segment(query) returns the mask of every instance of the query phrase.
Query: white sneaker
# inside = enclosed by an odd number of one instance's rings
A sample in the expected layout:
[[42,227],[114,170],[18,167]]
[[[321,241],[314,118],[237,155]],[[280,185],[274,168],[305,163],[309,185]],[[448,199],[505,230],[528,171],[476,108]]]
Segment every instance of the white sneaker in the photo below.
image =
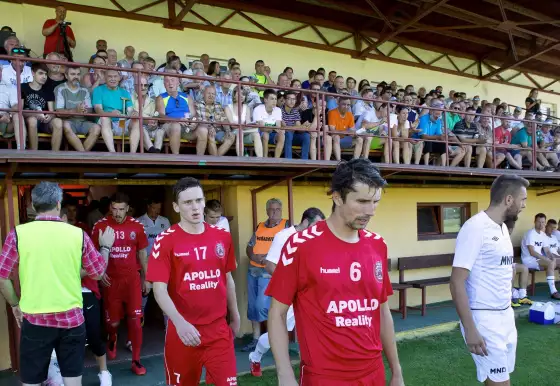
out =
[[126,346],[127,349],[131,352],[132,352],[132,345],[131,341],[127,341]]
[[110,372],[108,371],[102,371],[102,372],[98,374],[98,376],[100,380],[100,386],[112,386],[112,376]]

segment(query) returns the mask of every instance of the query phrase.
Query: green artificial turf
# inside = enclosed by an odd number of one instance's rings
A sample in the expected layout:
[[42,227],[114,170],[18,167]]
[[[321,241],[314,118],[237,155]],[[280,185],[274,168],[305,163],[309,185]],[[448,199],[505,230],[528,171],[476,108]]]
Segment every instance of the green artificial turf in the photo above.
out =
[[[406,386],[470,386],[481,385],[476,380],[476,373],[474,363],[470,355],[467,351],[459,329],[451,332],[420,339],[403,341],[397,344]],[[560,386],[560,374],[555,364],[560,352],[560,325],[546,326],[531,324],[525,318],[517,319],[518,337],[517,358],[515,371],[512,375],[512,386]],[[238,380],[239,384],[251,386],[278,385],[275,370],[264,371],[262,378],[255,378],[250,375],[241,376]]]

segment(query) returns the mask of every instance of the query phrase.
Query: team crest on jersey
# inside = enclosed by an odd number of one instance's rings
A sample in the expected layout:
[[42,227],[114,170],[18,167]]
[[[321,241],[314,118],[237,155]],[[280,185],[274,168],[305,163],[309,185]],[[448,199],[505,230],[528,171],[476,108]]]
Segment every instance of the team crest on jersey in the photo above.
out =
[[130,238],[133,240],[137,239],[136,238],[136,232],[132,231],[130,233]]
[[376,280],[381,283],[382,283],[383,279],[383,274],[382,265],[381,261],[377,261],[375,264],[375,272],[374,272]]
[[223,258],[225,254],[225,250],[224,245],[220,242],[216,244],[215,251],[216,255],[220,258]]

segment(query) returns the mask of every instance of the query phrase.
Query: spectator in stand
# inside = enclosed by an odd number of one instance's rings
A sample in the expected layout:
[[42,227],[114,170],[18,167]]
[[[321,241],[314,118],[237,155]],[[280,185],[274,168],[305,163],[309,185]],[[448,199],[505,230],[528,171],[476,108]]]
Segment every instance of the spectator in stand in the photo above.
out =
[[[131,94],[131,95],[136,92],[136,86],[139,74],[135,72],[126,72],[122,71],[122,79],[119,85]],[[132,65],[131,69],[135,69],[142,70],[144,69],[144,65],[136,60]]]
[[38,132],[51,134],[51,146],[53,151],[59,151],[62,139],[62,121],[53,114],[44,114],[45,111],[54,112],[54,95],[51,91],[44,89],[47,78],[48,69],[46,65],[42,63],[33,63],[31,68],[33,76],[32,82],[21,85],[22,101],[24,110],[30,110],[35,112],[28,112],[24,113],[29,141],[30,147],[33,151],[38,149]]
[[289,67],[286,67],[283,72],[287,76],[289,81],[291,82],[293,78],[293,68]]
[[407,85],[405,88],[405,95],[408,95],[415,92],[415,89],[413,85]]
[[341,161],[341,149],[354,148],[353,158],[359,158],[362,153],[362,150],[364,141],[362,137],[356,136],[355,124],[353,115],[350,110],[351,106],[350,99],[342,95],[339,99],[338,108],[328,111],[328,120],[329,130],[338,133],[333,135],[333,152],[337,161]]
[[[412,107],[417,99],[417,94],[413,92],[409,93],[411,94],[406,95],[403,97],[403,101],[407,106],[409,110],[408,117],[409,118],[407,118],[410,123],[411,129],[416,129],[418,125],[419,121],[419,114],[416,109]],[[447,129],[451,129],[453,128],[449,128]]]
[[[214,86],[209,86],[204,89],[203,96],[203,100],[195,104],[196,110],[195,118],[200,121],[207,121],[212,123],[200,123],[196,130],[202,129],[208,133],[208,153],[213,156],[217,155],[221,156],[227,153],[235,141],[235,136],[231,131],[231,127],[226,123],[230,123],[221,104],[217,103],[216,98],[216,90]],[[219,148],[217,149],[216,140],[222,142]]]
[[[0,133],[3,138],[10,138],[15,135],[16,138],[17,148],[20,149],[19,129],[19,115],[6,112],[0,112]],[[0,82],[0,109],[17,109],[18,103],[18,99],[16,87],[4,84]],[[25,124],[25,119],[22,123]]]
[[[368,101],[361,99],[354,104],[353,109],[353,114],[356,122],[358,122],[363,114],[366,114],[367,112],[375,110],[374,101]],[[370,99],[370,100],[374,98],[374,94],[371,88],[366,87],[361,89],[360,93],[361,97],[366,99]],[[361,125],[356,125],[360,128],[361,128]]]
[[359,83],[358,87],[358,91],[360,92],[365,88],[371,88],[370,83],[367,79],[362,79]]
[[510,123],[512,138],[518,130],[524,126],[524,124],[522,121],[523,117],[521,117],[522,109],[521,107],[517,106],[514,109],[513,115],[512,119]]
[[[107,46],[108,48],[107,41],[103,39],[100,39],[96,41],[96,52],[103,51],[107,51]],[[92,58],[96,56],[97,53],[91,56]]]
[[542,149],[550,152],[540,154],[543,160],[540,162],[544,164],[545,159],[551,167],[555,168],[555,171],[559,171],[559,162],[558,155],[554,151],[555,143],[555,138],[554,131],[552,127],[553,122],[551,119],[547,119],[542,126],[541,130],[542,132],[542,140],[540,143]]
[[295,91],[288,91],[286,94],[286,102],[282,109],[282,128],[288,127],[294,129],[303,130],[301,131],[286,130],[285,134],[284,153],[284,157],[287,159],[292,159],[292,145],[301,146],[301,159],[305,160],[309,159],[310,137],[310,133],[305,131],[309,130],[311,123],[307,122],[302,125],[300,111],[296,106],[297,97]]
[[335,71],[330,71],[328,75],[328,79],[323,85],[323,89],[324,91],[328,91],[330,88],[335,86],[335,83],[334,83],[337,76],[337,72]]
[[[181,79],[181,85],[186,93],[187,89],[191,89],[199,87],[201,81],[192,79]],[[196,60],[191,63],[191,68],[183,72],[183,74],[188,75],[194,75],[197,70],[201,70],[204,71],[204,64],[200,61]]]
[[457,103],[453,102],[448,108],[454,112],[446,112],[444,113],[446,122],[446,128],[453,130],[454,127],[457,122],[461,121],[461,113],[460,115],[461,109],[459,103]]
[[68,44],[70,48],[76,48],[76,39],[70,26],[66,24],[65,20],[66,16],[66,9],[62,6],[57,6],[55,9],[56,18],[52,19],[46,20],[43,26],[42,35],[45,36],[44,55],[53,52],[65,54],[65,49],[61,30],[61,26],[64,26]]
[[396,99],[399,102],[403,102],[403,99],[405,94],[405,90],[401,88],[397,90]]
[[310,88],[310,84],[316,80],[314,79],[317,72],[315,70],[311,69],[308,73],[308,80],[304,81],[302,84],[302,88],[304,89],[308,89]]
[[[325,83],[325,79],[324,74],[320,73],[322,72],[317,72],[314,78],[314,82],[316,82],[322,85]],[[321,86],[321,90],[324,90],[323,87],[324,86]]]
[[[517,131],[515,135],[513,135],[511,143],[515,145],[519,145],[522,149],[521,150],[521,156],[526,159],[531,163],[533,162],[532,155],[533,137],[533,133],[537,128],[537,123],[533,121],[531,122],[525,122],[525,126]],[[543,165],[541,165],[539,161],[539,157],[537,155],[536,166],[537,170],[541,171],[545,169]],[[547,168],[546,171],[550,170],[552,169]]]
[[[346,88],[348,91],[350,96],[357,97],[359,96],[359,92],[356,89],[357,84],[355,79],[351,77],[348,77],[346,80]],[[355,104],[357,100],[353,99],[352,102],[353,106]]]
[[135,62],[135,48],[132,46],[126,46],[124,50],[124,52],[125,58],[122,59],[117,62],[117,65],[122,68],[132,68],[133,63]]
[[242,73],[240,68],[233,68],[230,72],[233,80],[235,81],[239,81],[241,77]]
[[285,97],[286,91],[280,90],[278,91],[277,92],[277,107],[281,108],[284,106],[285,102]]
[[528,97],[526,98],[525,103],[525,107],[527,112],[530,112],[535,114],[540,111],[541,100],[539,99],[538,98],[538,89],[534,88],[530,90],[530,92]]
[[[424,165],[429,165],[430,158],[431,154],[436,154],[440,156],[441,165],[446,165],[446,147],[445,143],[434,141],[440,141],[445,140],[442,130],[442,121],[441,119],[442,111],[438,110],[430,110],[429,114],[422,116],[419,123],[418,128],[421,131],[417,133],[423,142]],[[431,108],[441,109],[446,108],[444,104],[438,101],[432,103]]]
[[[20,42],[17,36],[13,35],[8,37],[7,37],[3,44],[3,48],[4,52],[0,53],[4,55],[9,55],[12,51],[13,47],[14,48],[20,47]],[[9,65],[11,61],[7,60],[0,60],[0,66]]]
[[203,64],[203,69],[205,73],[208,73],[210,62],[210,58],[208,54],[203,54],[200,56],[200,60]]
[[108,49],[107,52],[107,65],[109,66],[116,67],[118,62],[118,58],[116,50],[112,49]]
[[165,72],[166,69],[171,69],[177,71],[177,73],[181,73],[185,72],[182,69],[184,66],[181,61],[181,60],[178,56],[174,55],[173,55],[169,57],[168,57],[166,65],[163,67],[158,68],[158,72]]
[[[47,90],[54,93],[54,90],[57,86],[66,82],[65,73],[65,66],[61,64],[47,64],[48,70],[48,76],[47,81],[44,86],[46,91]],[[53,52],[46,55],[46,59],[56,61],[63,61],[61,55]]]
[[[317,112],[315,107],[310,107],[302,111],[301,112],[301,122],[305,124],[306,122],[310,123],[309,129],[310,131],[310,157],[313,161],[317,159],[317,139],[321,134],[318,135],[317,130],[320,130],[323,134],[328,128],[326,125],[326,121],[323,112],[323,103],[322,99],[317,100],[316,94],[311,94],[312,106],[318,106],[319,110],[319,117],[315,116]],[[332,136],[326,134],[325,145],[325,150],[324,159],[330,160],[332,153]],[[321,84],[316,82],[312,82],[309,88],[313,91],[321,91]]]
[[321,73],[324,77],[326,74],[326,70],[323,68],[321,67],[317,69],[317,73]]
[[209,77],[219,77],[220,75],[221,70],[219,62],[215,61],[211,61],[209,65],[207,70],[206,73]]
[[[374,108],[365,111],[356,122],[356,128],[360,134],[367,132],[367,133],[372,134],[386,136],[388,135],[387,114],[387,104],[381,103],[378,109]],[[369,152],[370,147],[373,137],[365,137],[363,150]],[[389,146],[384,146],[384,158],[386,163],[388,163],[390,151]],[[379,139],[379,143],[382,144],[386,143],[385,139]]]
[[[270,77],[270,72],[265,72],[265,63],[261,60],[257,60],[255,63],[255,72],[252,76],[253,80],[253,83],[262,84],[262,85],[269,84],[275,84]],[[260,97],[264,99],[264,89],[258,87],[257,91]],[[265,155],[266,157],[266,150]]]
[[[389,120],[389,126],[392,138],[392,145],[393,163],[398,164],[400,163],[400,154],[402,153],[403,164],[410,164],[412,157],[412,144],[404,140],[409,138],[410,124],[408,117],[409,111],[407,106],[400,105],[396,107],[396,114],[391,114]],[[388,143],[384,146],[388,148]]]
[[91,64],[93,63],[94,58],[98,57],[102,57],[106,62],[108,58],[107,50],[99,50],[95,53],[97,54],[92,55],[88,63]]
[[[148,118],[143,120],[143,140],[144,148],[150,153],[160,153],[162,149],[165,134],[165,130],[159,125],[157,120],[149,119],[157,116],[155,98],[149,96],[148,91],[148,81],[145,75],[141,75],[139,79],[139,83],[142,95],[142,100],[143,104],[142,109],[142,114],[143,118]],[[132,98],[134,112],[135,111],[140,114],[140,103],[137,92],[133,91],[131,94]]]
[[277,97],[276,92],[272,89],[268,89],[264,91],[263,97],[264,103],[255,107],[253,111],[253,122],[259,126],[262,133],[263,157],[268,157],[268,144],[276,144],[275,151],[275,158],[280,158],[284,146],[285,138],[285,134],[283,130],[281,130],[282,122],[282,111],[276,106],[277,102]]
[[151,56],[145,51],[140,51],[142,52],[139,52],[137,59],[140,63],[144,64],[144,61]]
[[101,134],[109,152],[115,152],[114,141],[114,135],[122,137],[129,135],[130,153],[136,153],[140,138],[139,121],[135,119],[117,118],[121,115],[125,115],[129,118],[138,116],[134,111],[131,99],[131,95],[125,90],[119,86],[120,75],[118,71],[111,69],[106,72],[106,84],[96,87],[93,92],[93,104],[95,113],[100,114],[107,114],[111,116],[107,117],[101,117],[98,122],[101,126]]
[[[170,74],[164,76],[164,83],[166,92],[157,97],[156,102],[156,107],[159,117],[165,117],[177,119],[191,119],[194,113],[195,106],[193,100],[185,93],[179,90],[180,85],[179,78]],[[205,126],[197,127],[195,123],[181,122],[166,122],[162,126],[169,138],[170,143],[170,147],[172,154],[179,154],[180,150],[181,138],[191,141],[196,141],[196,155],[203,156],[206,150],[208,141],[208,131]]]
[[[5,85],[9,87],[17,87],[17,80],[16,69],[19,68],[20,72],[20,78],[21,84],[30,83],[33,79],[33,75],[30,67],[24,65],[24,62],[17,63],[15,60],[11,60],[10,65],[6,65],[2,67],[2,71],[1,78],[0,82]],[[28,51],[25,49],[16,47],[12,49],[11,54],[12,56],[20,58],[28,58]]]
[[[229,122],[233,124],[246,124],[251,112],[249,106],[247,105],[244,92],[239,94],[236,87],[232,93],[232,104],[225,107],[225,112]],[[260,136],[257,128],[252,128],[248,127],[243,129],[243,138],[244,144],[253,144],[253,148],[256,156],[261,158],[263,155],[262,144]],[[238,96],[241,100],[242,107],[241,114],[241,119],[239,119],[238,100]],[[242,156],[244,155],[239,153],[239,147],[235,145],[237,156]],[[237,137],[239,134],[239,129],[234,129],[233,133]]]
[[[474,108],[467,108],[467,110],[463,120],[456,123],[453,129],[453,132],[456,136],[464,145],[466,152],[464,160],[464,167],[470,167],[473,153],[473,146],[476,144],[481,144],[486,143],[486,139],[483,135],[480,125],[474,121],[475,119],[475,112]],[[486,161],[487,150],[485,146],[476,146],[474,153],[477,157],[477,168],[483,168]]]
[[[175,52],[176,51],[168,51],[166,54],[166,59],[165,63],[161,64],[157,69],[157,71],[160,71],[167,66],[169,61],[170,57],[175,56],[177,56]],[[179,71],[183,72],[187,70],[187,67],[183,64],[181,62],[181,68],[180,66]]]
[[[348,91],[344,88],[345,84],[344,77],[340,76],[337,76],[334,81],[334,86],[329,88],[327,91],[331,93],[341,94],[348,95]],[[327,96],[327,110],[329,111],[337,108],[337,104],[338,98],[333,96]]]
[[232,95],[233,89],[230,88],[231,83],[227,81],[229,81],[232,79],[231,74],[226,72],[227,73],[221,73],[219,79],[223,81],[216,80],[214,83],[216,94],[215,98],[217,103],[221,105],[224,108],[232,103]]
[[301,89],[302,87],[301,81],[298,79],[292,79],[290,83],[290,87],[295,88]]
[[[290,87],[290,80],[286,73],[282,73],[278,75],[277,84],[279,87],[286,88]],[[283,90],[281,91],[285,91],[287,90]]]
[[393,95],[396,95],[398,89],[398,85],[396,81],[392,81],[389,86],[391,90]]
[[417,93],[419,100],[417,104],[417,105],[421,105],[425,103],[425,99],[427,94],[426,89],[425,87],[420,87]]
[[[101,126],[88,120],[84,116],[64,116],[64,113],[92,113],[93,109],[89,91],[85,87],[81,87],[79,82],[80,74],[80,69],[76,67],[66,67],[66,82],[56,87],[54,91],[55,101],[55,109],[58,115],[64,117],[63,126],[64,135],[70,145],[77,151],[88,151],[92,149],[96,142],[101,132]],[[83,145],[78,135],[87,135]]]
[[445,99],[445,104],[446,106],[450,106],[455,100],[455,96],[456,92],[455,90],[450,90],[448,96],[449,94],[449,97]]
[[[96,68],[95,69],[91,69],[83,75],[81,84],[85,87],[92,93],[95,88],[106,83],[105,74],[105,70]],[[106,59],[100,56],[96,56],[93,60],[93,64],[98,65],[106,65]]]
[[[522,158],[519,150],[517,150],[517,145],[511,145],[511,136],[510,127],[511,125],[510,114],[506,112],[501,120],[501,125],[494,129],[494,137],[496,145],[496,169],[506,159],[509,166],[522,171]],[[503,145],[506,147],[498,147],[498,145]]]

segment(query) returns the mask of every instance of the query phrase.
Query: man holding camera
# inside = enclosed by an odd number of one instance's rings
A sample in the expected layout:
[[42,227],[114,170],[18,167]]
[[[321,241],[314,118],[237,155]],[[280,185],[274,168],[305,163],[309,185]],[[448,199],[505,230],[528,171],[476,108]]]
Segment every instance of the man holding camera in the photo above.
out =
[[56,18],[45,21],[42,31],[43,36],[45,36],[44,55],[54,52],[62,54],[65,54],[64,36],[66,38],[69,48],[75,48],[76,44],[75,37],[70,25],[71,23],[65,21],[66,13],[66,9],[61,6],[57,6],[55,10],[56,14]]

